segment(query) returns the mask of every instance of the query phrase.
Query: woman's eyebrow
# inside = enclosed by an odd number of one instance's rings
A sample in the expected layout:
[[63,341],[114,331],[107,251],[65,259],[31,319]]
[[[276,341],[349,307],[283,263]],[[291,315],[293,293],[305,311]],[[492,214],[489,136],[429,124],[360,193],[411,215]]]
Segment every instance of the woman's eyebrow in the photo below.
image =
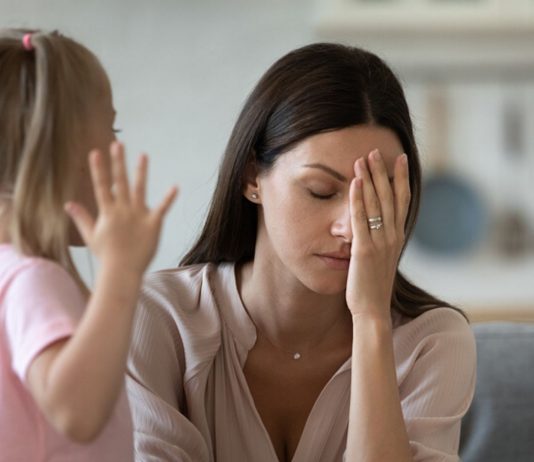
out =
[[[338,180],[343,182],[347,182],[348,181],[346,177],[340,173],[333,169],[323,164],[317,163],[313,163],[311,164],[307,164],[303,165],[303,167],[314,168],[316,168],[324,171],[332,176]],[[391,183],[394,179],[393,177],[388,175],[388,179]]]
[[338,180],[343,182],[347,182],[348,181],[346,177],[340,173],[333,169],[323,164],[317,163],[313,163],[311,164],[307,164],[303,165],[303,167],[312,168],[314,168],[322,170],[329,174]]

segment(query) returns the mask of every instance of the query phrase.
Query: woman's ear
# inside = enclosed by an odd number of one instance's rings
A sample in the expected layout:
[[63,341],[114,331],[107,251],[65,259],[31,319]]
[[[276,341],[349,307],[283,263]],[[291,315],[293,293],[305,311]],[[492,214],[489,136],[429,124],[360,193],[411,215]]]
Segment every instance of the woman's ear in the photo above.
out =
[[251,202],[257,204],[261,204],[261,200],[259,184],[258,177],[258,171],[255,162],[251,161],[247,165],[244,172],[243,185],[243,196]]

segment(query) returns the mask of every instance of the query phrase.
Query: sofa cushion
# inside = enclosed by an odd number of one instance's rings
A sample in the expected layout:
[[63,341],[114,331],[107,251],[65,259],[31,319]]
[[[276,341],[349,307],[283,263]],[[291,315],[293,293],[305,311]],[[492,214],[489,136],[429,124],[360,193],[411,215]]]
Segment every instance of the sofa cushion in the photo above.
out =
[[466,462],[534,462],[534,324],[503,322],[473,324],[477,347],[477,382],[474,399],[471,408],[462,421],[460,448],[461,459]]

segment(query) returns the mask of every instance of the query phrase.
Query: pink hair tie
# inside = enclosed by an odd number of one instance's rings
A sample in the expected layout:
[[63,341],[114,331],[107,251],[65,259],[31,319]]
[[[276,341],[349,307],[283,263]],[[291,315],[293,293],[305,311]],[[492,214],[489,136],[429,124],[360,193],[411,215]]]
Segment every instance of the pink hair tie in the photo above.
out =
[[31,40],[32,36],[32,34],[30,33],[28,33],[24,35],[22,40],[23,46],[25,50],[30,51],[34,50],[34,48]]

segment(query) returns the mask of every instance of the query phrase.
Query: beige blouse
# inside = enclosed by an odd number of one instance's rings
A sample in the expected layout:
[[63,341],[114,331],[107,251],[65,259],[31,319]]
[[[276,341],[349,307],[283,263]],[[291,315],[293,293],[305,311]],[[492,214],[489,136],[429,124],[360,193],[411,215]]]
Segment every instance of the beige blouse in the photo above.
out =
[[[256,409],[243,372],[248,352],[256,342],[256,330],[241,301],[237,288],[233,264],[203,264],[157,272],[146,278],[136,316],[129,363],[128,390],[135,431],[136,461],[225,462],[277,462],[277,458],[269,437]],[[427,312],[412,320],[395,316],[393,336],[398,384],[405,421],[415,461],[436,462],[457,462],[461,418],[469,407],[475,387],[476,358],[474,337],[468,324],[460,314],[449,308],[438,308]],[[310,413],[292,462],[326,462],[343,460],[346,444],[350,395],[350,358],[334,374],[321,392]]]

